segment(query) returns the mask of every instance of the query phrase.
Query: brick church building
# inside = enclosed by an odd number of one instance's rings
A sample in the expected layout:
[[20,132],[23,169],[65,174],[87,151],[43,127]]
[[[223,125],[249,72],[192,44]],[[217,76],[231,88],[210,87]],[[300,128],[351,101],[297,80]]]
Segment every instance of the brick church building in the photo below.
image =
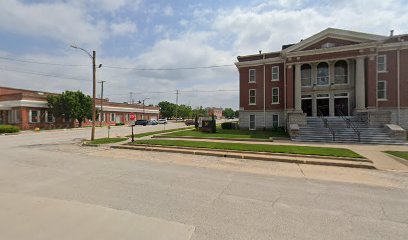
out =
[[396,124],[408,130],[408,34],[400,35],[393,35],[393,31],[387,36],[329,28],[295,44],[283,45],[281,51],[262,53],[244,56],[238,56],[236,64],[239,71],[240,91],[240,127],[246,129],[259,129],[279,127],[286,127],[289,131],[291,126],[306,126],[308,118],[323,117],[360,116],[370,125]]

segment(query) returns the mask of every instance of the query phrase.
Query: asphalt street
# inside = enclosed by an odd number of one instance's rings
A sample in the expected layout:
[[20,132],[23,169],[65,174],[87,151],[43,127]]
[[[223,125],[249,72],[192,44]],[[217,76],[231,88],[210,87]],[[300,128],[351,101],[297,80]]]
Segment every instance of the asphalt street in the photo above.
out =
[[[130,153],[105,148],[81,147],[78,143],[81,139],[89,137],[90,129],[75,129],[63,131],[32,132],[11,136],[0,136],[0,214],[0,239],[244,239],[408,239],[408,174],[388,171],[346,169],[340,174],[332,167],[308,166],[304,167],[294,164],[236,160],[211,157],[161,153],[150,153],[134,151]],[[111,129],[112,136],[129,134],[129,127],[116,127]],[[161,126],[136,127],[136,132],[162,130]],[[340,180],[352,176],[370,176],[369,181]],[[97,129],[97,137],[105,136],[107,128]],[[316,171],[325,176],[317,178],[307,176]],[[169,124],[166,128],[181,127],[183,124]]]

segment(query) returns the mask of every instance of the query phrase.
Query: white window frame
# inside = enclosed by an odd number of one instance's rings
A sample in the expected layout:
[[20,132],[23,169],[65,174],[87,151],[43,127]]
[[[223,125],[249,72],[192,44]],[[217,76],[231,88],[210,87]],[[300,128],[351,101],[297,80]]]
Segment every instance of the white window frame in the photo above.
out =
[[[248,79],[249,83],[255,83],[256,81],[256,69],[249,69],[249,81]],[[253,81],[251,81],[251,72],[253,72]]]
[[106,112],[99,112],[97,121],[101,122],[105,122],[105,118]]
[[109,118],[110,116],[110,122],[116,122],[116,114],[114,113],[110,113],[110,114]]
[[[248,105],[256,105],[256,89],[249,89],[249,98],[248,101],[249,99]],[[251,91],[254,91],[255,93],[253,97],[254,97],[254,103],[251,103]]]
[[[41,111],[39,110],[34,110],[30,109],[29,112],[29,123],[40,123],[41,121],[40,116],[41,118]],[[37,112],[37,120],[36,122],[32,121],[32,113],[33,111]]]
[[[383,55],[378,55],[377,58],[377,72],[387,72],[387,57],[384,53]],[[384,60],[384,62],[382,64],[384,69],[380,70],[380,67],[379,58],[381,58],[381,56]]]
[[[309,64],[305,63],[310,66],[310,77],[306,78],[303,78],[302,75],[302,69],[301,72],[301,87],[311,87],[313,84],[313,75],[312,70],[313,72],[313,67]],[[306,85],[305,83],[304,85],[304,80],[306,79],[310,81],[310,84]],[[304,65],[303,63],[301,67]]]
[[[378,80],[377,85],[377,100],[380,101],[385,101],[389,100],[386,98],[388,97],[387,94],[387,81],[385,80]],[[380,91],[378,87],[378,86],[380,82],[384,83],[384,88],[383,90],[384,94],[384,98],[379,98],[379,91]]]
[[[271,81],[279,81],[279,66],[272,66],[271,73]],[[276,72],[274,73],[274,69],[276,69]],[[275,74],[276,78],[274,78],[274,74]]]
[[45,122],[48,123],[54,123],[55,122],[55,118],[52,114],[52,121],[48,121],[48,119],[49,111],[45,111]]
[[[317,86],[329,86],[331,81],[330,76],[331,72],[330,68],[330,64],[327,62],[326,62],[322,61],[324,62],[319,62],[317,66],[316,64],[316,82]],[[327,65],[328,72],[327,76],[323,77],[319,77],[318,72],[319,74],[318,69],[318,65],[321,63],[326,63]],[[322,78],[327,78],[327,84],[319,84],[319,79],[324,79]]]
[[[272,88],[272,100],[271,98],[272,102],[271,104],[279,104],[280,103],[279,98],[279,93],[280,95],[279,91],[280,93],[279,88],[280,87],[276,87]],[[274,96],[277,96],[278,100],[277,102],[274,102]],[[274,95],[274,89],[277,89],[277,95]]]
[[279,114],[272,114],[272,128],[275,128],[274,125],[274,118],[276,115],[277,119],[277,124],[276,128],[278,128],[279,126]]
[[[249,117],[249,130],[256,130],[256,115],[254,114],[250,114]],[[254,116],[254,128],[251,128],[251,116]]]

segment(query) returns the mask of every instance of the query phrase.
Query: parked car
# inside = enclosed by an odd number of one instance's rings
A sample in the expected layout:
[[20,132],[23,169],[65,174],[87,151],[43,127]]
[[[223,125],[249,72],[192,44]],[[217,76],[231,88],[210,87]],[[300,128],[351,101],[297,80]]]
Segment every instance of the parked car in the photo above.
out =
[[148,125],[156,125],[159,123],[155,120],[149,120],[147,124]]
[[195,121],[193,120],[185,120],[185,125],[190,126],[190,125],[194,125],[195,123]]
[[148,125],[148,122],[150,121],[146,120],[137,120],[135,123],[135,125],[140,125],[144,126]]
[[158,119],[158,123],[161,124],[167,124],[167,119]]

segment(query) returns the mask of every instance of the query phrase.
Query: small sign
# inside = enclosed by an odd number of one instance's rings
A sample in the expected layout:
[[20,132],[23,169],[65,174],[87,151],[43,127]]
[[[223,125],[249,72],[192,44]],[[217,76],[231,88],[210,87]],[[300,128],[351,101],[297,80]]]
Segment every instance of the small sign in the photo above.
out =
[[129,113],[129,120],[131,121],[135,121],[136,119],[136,115],[133,113]]

